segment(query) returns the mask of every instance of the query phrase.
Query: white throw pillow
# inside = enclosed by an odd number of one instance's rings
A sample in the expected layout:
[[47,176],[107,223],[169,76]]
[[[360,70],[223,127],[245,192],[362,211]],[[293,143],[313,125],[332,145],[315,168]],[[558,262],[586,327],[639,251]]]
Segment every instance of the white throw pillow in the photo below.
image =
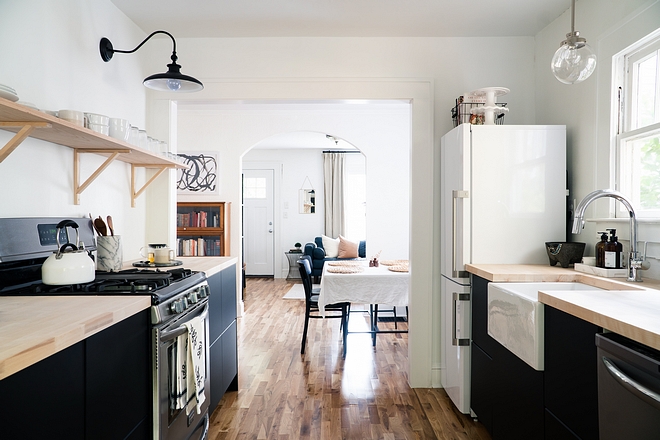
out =
[[325,252],[325,256],[331,258],[336,258],[338,255],[338,250],[340,241],[339,238],[333,239],[322,234],[322,239],[323,247]]

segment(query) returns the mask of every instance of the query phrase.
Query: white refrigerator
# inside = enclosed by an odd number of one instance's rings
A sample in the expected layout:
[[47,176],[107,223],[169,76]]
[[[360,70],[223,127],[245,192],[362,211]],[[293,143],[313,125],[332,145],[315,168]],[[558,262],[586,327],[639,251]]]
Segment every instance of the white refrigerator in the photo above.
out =
[[471,324],[470,279],[464,267],[468,263],[495,264],[549,264],[544,242],[549,241],[566,241],[566,137],[565,126],[533,126],[479,125],[462,124],[443,136],[441,142],[441,332],[441,349],[444,366],[441,373],[442,385],[458,409],[465,414],[470,413],[470,334]]

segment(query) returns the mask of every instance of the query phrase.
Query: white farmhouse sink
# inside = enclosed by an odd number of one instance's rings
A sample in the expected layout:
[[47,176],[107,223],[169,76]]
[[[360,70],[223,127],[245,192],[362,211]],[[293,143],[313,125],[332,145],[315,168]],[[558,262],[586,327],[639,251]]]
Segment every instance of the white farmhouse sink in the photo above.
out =
[[565,291],[604,290],[597,287],[577,282],[535,282],[531,283],[488,283],[488,334],[517,356],[535,369],[540,371],[544,370],[544,305],[538,301],[538,291]]

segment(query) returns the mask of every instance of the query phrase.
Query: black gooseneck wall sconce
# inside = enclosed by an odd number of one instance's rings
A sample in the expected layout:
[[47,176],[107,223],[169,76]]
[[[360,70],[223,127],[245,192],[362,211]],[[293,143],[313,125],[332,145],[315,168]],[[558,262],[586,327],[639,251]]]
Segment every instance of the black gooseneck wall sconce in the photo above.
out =
[[148,77],[143,81],[144,85],[149,88],[160,91],[175,92],[194,92],[202,90],[204,87],[200,81],[193,77],[181,74],[180,72],[181,66],[177,64],[176,45],[174,37],[166,31],[159,30],[153,32],[148,36],[136,47],[132,50],[128,51],[114,49],[111,41],[104,36],[100,41],[100,52],[102,59],[106,62],[112,59],[114,53],[132,53],[136,51],[149,40],[153,36],[160,33],[168,35],[172,39],[173,45],[173,51],[171,57],[172,63],[167,65],[168,71],[164,73],[155,74]]

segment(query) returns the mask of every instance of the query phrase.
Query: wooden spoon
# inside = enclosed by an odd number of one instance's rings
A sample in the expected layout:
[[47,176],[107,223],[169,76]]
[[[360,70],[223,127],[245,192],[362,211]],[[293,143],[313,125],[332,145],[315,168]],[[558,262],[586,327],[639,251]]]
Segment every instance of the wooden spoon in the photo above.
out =
[[106,236],[107,234],[107,228],[105,223],[100,216],[98,218],[94,220],[94,225],[98,232],[100,236]]
[[114,236],[114,228],[112,218],[109,214],[107,217],[107,224],[110,231],[111,236]]
[[101,235],[101,234],[97,227],[94,219],[91,214],[89,214],[91,221],[92,219],[92,224],[94,229],[99,236]]

